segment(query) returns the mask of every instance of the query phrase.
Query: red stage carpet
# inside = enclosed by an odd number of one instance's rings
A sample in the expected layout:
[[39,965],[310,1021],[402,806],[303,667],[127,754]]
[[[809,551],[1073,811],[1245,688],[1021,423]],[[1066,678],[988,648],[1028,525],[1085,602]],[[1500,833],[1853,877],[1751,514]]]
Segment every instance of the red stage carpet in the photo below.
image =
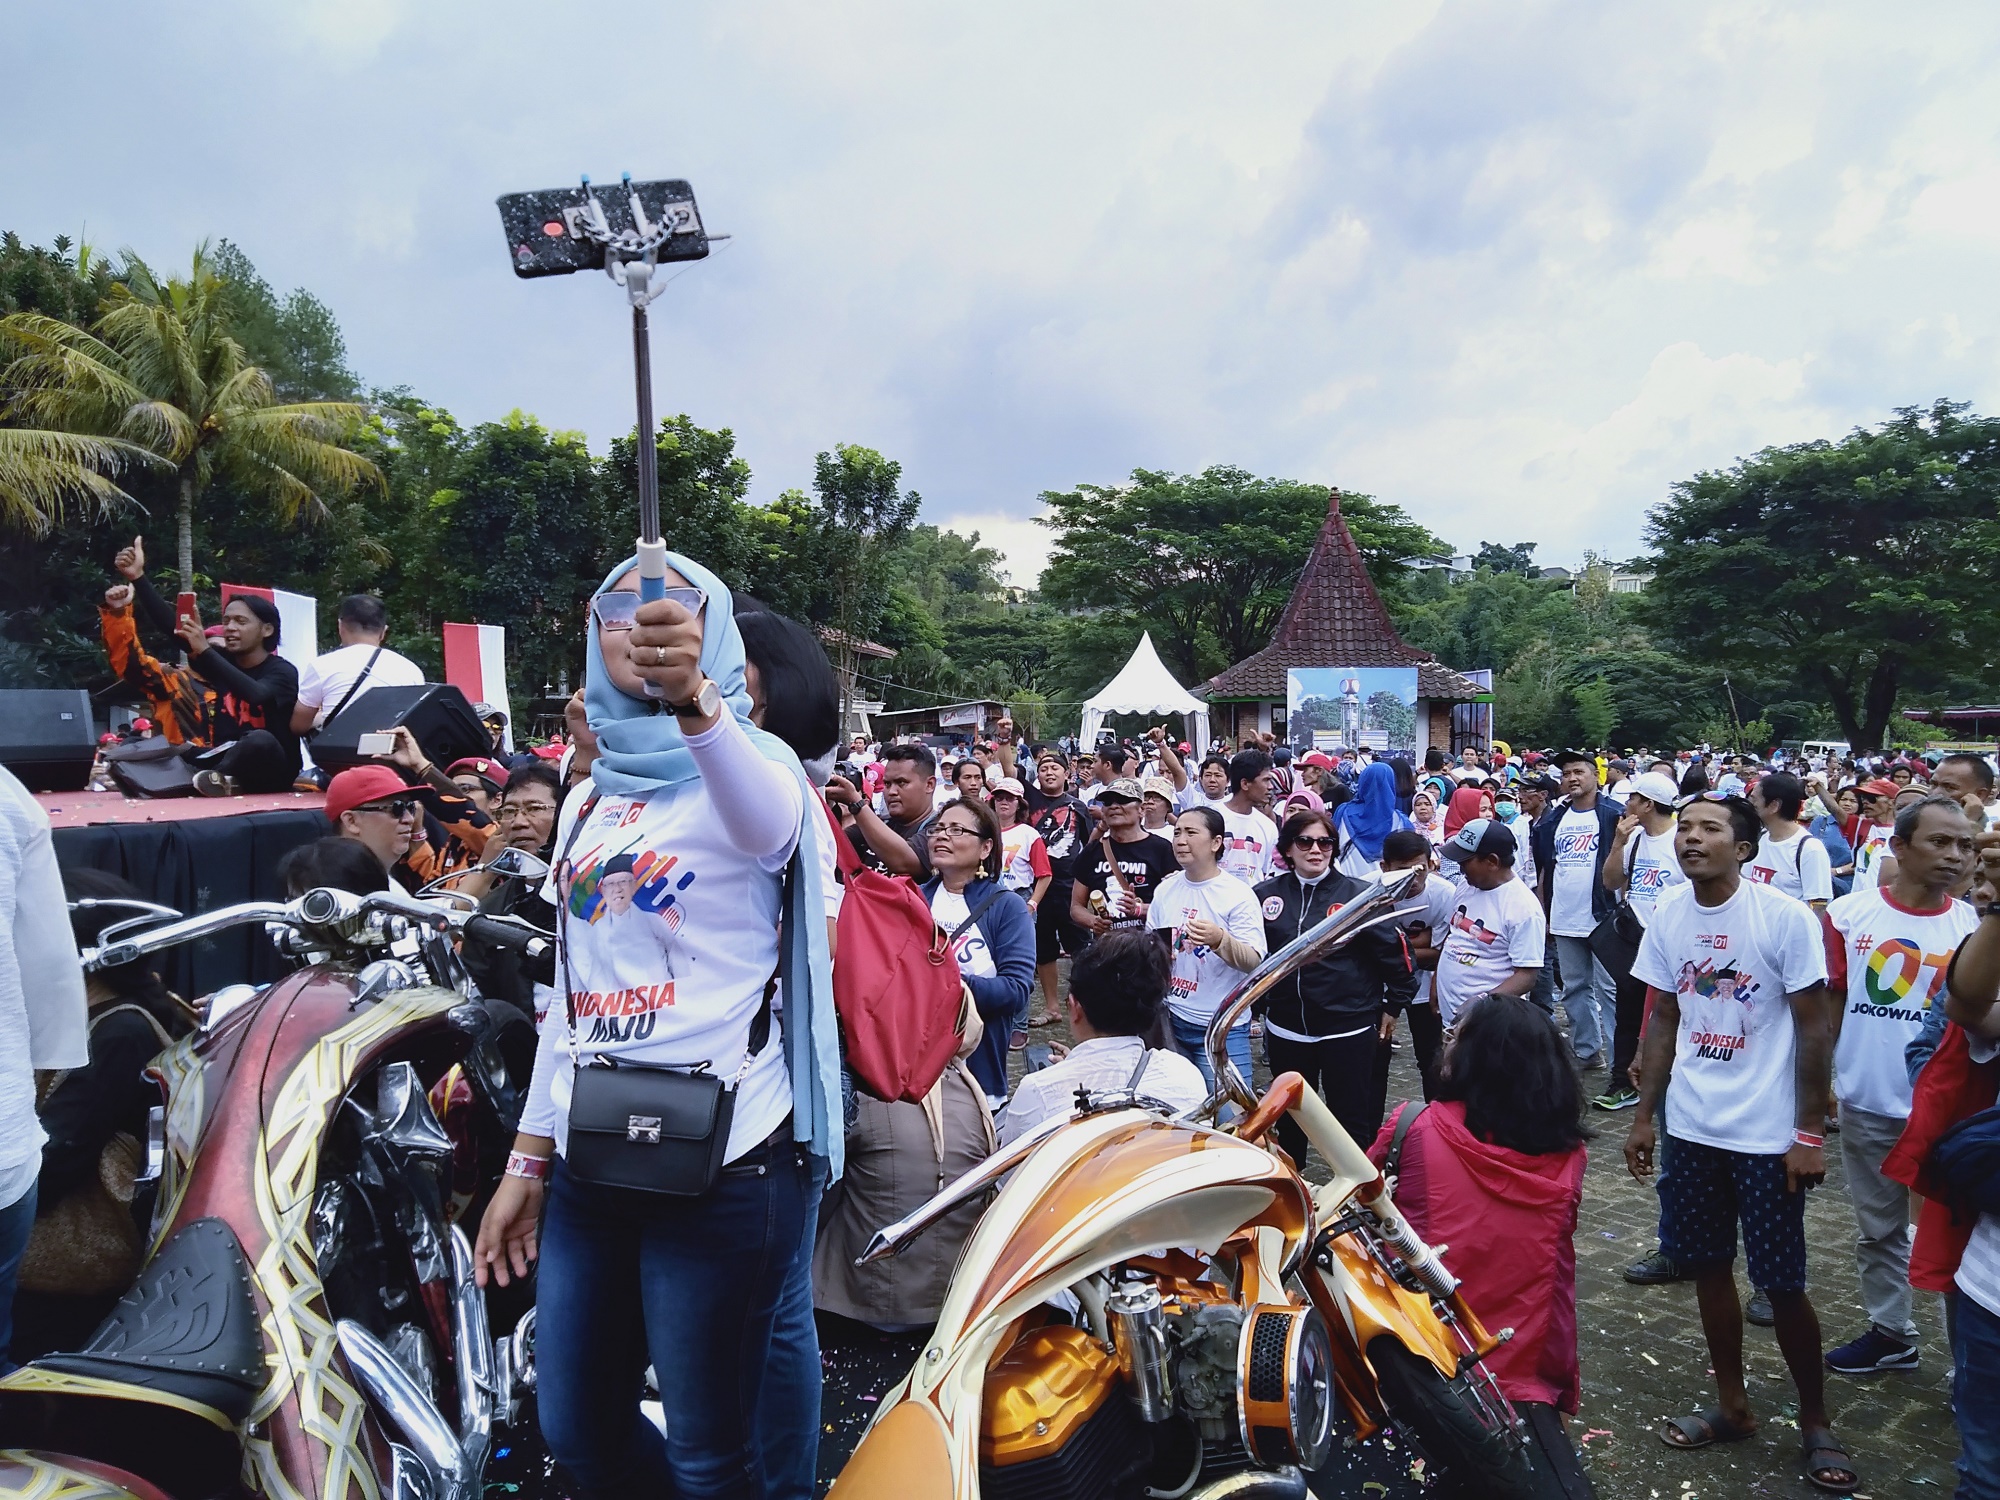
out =
[[86,792],[38,793],[35,798],[48,814],[53,828],[72,828],[108,824],[178,822],[270,811],[319,811],[324,801],[323,793],[287,793],[219,798],[191,797],[159,799],[134,799],[118,791]]

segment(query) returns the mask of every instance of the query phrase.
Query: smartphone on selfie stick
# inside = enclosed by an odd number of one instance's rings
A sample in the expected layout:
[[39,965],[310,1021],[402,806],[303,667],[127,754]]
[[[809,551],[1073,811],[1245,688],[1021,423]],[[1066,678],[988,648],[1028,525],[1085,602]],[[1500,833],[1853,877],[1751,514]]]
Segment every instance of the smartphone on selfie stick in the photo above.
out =
[[[680,179],[635,183],[624,173],[617,193],[600,200],[586,175],[578,187],[511,194],[497,200],[516,276],[534,278],[600,268],[625,291],[631,308],[636,392],[639,530],[637,542],[641,599],[652,600],[665,597],[665,546],[660,530],[647,304],[665,287],[651,284],[658,263],[706,258],[711,242],[729,237],[705,232],[690,184]],[[646,692],[659,696],[649,681]]]

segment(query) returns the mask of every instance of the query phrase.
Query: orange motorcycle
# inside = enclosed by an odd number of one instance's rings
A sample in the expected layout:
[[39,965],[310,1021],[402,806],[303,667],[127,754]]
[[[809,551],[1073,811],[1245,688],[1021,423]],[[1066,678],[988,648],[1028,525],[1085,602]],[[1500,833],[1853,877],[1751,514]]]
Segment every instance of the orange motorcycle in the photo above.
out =
[[[0,1378],[0,1500],[179,1500],[251,1494],[282,1500],[477,1500],[496,1422],[508,1421],[531,1363],[532,1320],[496,1342],[459,1216],[476,1210],[503,1164],[535,1045],[532,1017],[479,996],[457,960],[455,939],[467,932],[532,953],[547,937],[525,923],[387,891],[365,896],[319,888],[290,903],[253,903],[188,918],[141,902],[142,915],[105,929],[84,967],[110,967],[238,925],[262,924],[303,969],[261,990],[238,985],[206,999],[201,1026],[153,1061],[163,1092],[135,1205],[152,1244],[134,1285],[82,1349],[49,1354]],[[511,850],[488,870],[529,881],[547,873],[540,861]]]
[[[932,1337],[907,1376],[890,1391],[834,1487],[839,1500],[1221,1500],[1225,1497],[1303,1497],[1340,1442],[1362,1440],[1389,1422],[1418,1449],[1443,1493],[1484,1500],[1557,1494],[1514,1411],[1482,1361],[1512,1330],[1487,1331],[1435,1247],[1423,1243],[1396,1208],[1389,1183],[1298,1074],[1281,1075],[1261,1100],[1230,1064],[1224,1043],[1232,1026],[1280,981],[1368,928],[1388,921],[1408,874],[1398,871],[1269,958],[1220,1005],[1205,1038],[1217,1086],[1202,1107],[1181,1115],[1134,1093],[1079,1093],[1072,1116],[1049,1120],[874,1237],[863,1259],[893,1255],[949,1211],[998,1190],[963,1250]],[[1288,1113],[1333,1172],[1316,1187],[1267,1136]]]

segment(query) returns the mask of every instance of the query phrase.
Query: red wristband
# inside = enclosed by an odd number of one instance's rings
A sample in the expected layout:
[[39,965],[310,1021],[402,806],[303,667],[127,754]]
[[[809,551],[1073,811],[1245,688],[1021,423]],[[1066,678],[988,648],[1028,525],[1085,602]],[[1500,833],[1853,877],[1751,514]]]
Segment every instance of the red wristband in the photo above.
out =
[[510,1152],[504,1174],[531,1180],[540,1180],[548,1177],[551,1167],[552,1157],[535,1157],[519,1151]]
[[1824,1137],[1800,1130],[1794,1130],[1794,1144],[1814,1149],[1824,1149]]

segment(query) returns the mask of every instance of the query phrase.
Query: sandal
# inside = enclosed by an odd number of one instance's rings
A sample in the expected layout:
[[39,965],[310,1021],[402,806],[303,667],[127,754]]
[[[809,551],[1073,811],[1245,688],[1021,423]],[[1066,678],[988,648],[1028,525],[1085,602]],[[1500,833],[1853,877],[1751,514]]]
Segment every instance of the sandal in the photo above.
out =
[[1029,1017],[1026,1023],[1029,1028],[1044,1028],[1059,1024],[1060,1017],[1053,1013],[1041,1013]]
[[[1843,1495],[1851,1494],[1860,1484],[1858,1473],[1853,1468],[1850,1457],[1834,1438],[1831,1428],[1819,1427],[1804,1435],[1802,1456],[1806,1478],[1816,1488],[1826,1492]],[[1838,1481],[1822,1476],[1830,1473],[1847,1475],[1847,1479]]]
[[1706,1409],[1688,1416],[1673,1418],[1660,1431],[1661,1440],[1671,1448],[1686,1450],[1703,1448],[1713,1444],[1743,1441],[1755,1435],[1757,1428],[1755,1423],[1745,1426],[1731,1422],[1719,1407]]

